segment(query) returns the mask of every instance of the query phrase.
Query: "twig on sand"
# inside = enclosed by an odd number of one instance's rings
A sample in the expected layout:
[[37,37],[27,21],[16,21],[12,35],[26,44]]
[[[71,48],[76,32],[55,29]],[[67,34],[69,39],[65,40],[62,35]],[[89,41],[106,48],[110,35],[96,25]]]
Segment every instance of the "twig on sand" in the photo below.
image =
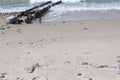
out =
[[30,73],[33,73],[34,72],[36,68],[40,67],[39,63],[37,63],[35,64],[29,68],[25,69]]

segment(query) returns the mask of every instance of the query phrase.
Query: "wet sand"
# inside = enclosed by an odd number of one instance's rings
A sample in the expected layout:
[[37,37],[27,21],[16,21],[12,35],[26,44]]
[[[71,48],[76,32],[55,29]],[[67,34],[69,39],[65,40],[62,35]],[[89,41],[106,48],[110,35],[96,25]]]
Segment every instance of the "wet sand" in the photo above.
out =
[[71,22],[67,22],[47,23],[39,23],[37,22],[33,24],[32,24],[10,25],[5,23],[6,22],[4,18],[0,18],[0,80],[119,80],[120,78],[120,20],[118,19],[104,20],[90,20]]

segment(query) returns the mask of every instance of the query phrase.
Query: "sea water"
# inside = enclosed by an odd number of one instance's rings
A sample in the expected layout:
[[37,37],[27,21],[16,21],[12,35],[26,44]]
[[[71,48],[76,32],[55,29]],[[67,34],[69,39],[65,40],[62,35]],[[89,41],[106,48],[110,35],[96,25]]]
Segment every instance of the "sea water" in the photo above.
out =
[[[94,19],[107,19],[120,18],[120,0],[62,0],[63,3],[59,5],[52,7],[47,15],[46,14],[43,18],[44,21],[54,21],[58,20],[56,21],[67,20],[77,20]],[[2,13],[17,12],[24,11],[32,7],[35,5],[37,5],[37,3],[42,2],[49,1],[47,0],[0,0],[0,13]],[[50,0],[53,2],[59,1],[57,0]]]

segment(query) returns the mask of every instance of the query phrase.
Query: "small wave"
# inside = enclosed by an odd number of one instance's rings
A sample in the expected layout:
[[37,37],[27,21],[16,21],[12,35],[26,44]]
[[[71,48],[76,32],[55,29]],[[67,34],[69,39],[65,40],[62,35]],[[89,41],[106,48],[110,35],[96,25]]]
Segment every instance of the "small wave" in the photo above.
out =
[[[82,11],[85,10],[83,11],[92,10],[120,10],[120,3],[119,2],[109,3],[100,3],[102,4],[94,3],[89,3],[83,2],[85,3],[63,3],[59,5],[53,7],[49,10],[62,12],[65,11],[63,12],[68,11]],[[4,6],[0,6],[0,13],[4,13],[15,12],[19,12],[24,11],[34,6],[35,5],[30,4],[32,5],[28,4],[30,5],[25,4],[27,5],[16,5]]]
[[19,4],[15,5],[12,5],[0,6],[0,13],[11,13],[24,11],[32,7],[33,7],[33,5],[27,4]]
[[[62,0],[62,2],[85,2],[87,0]],[[47,1],[49,0],[30,0],[30,3],[41,2]],[[53,2],[60,1],[58,0],[50,0]]]
[[59,11],[81,11],[85,10],[83,11],[90,10],[120,10],[120,3],[106,3],[102,4],[92,3],[87,4],[89,3],[78,3],[72,4],[74,3],[70,3],[68,4],[67,2],[67,6],[64,2],[64,4],[59,5],[52,8],[52,10]]

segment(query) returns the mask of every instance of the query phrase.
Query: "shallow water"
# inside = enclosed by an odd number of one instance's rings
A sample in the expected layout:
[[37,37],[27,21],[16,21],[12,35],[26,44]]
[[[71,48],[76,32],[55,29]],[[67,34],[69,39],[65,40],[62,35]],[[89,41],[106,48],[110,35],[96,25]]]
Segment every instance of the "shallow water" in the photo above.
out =
[[[0,5],[7,5],[20,4],[32,3],[36,2],[40,2],[49,1],[47,0],[0,0]],[[64,2],[81,2],[94,3],[107,3],[120,2],[120,0],[61,0]],[[59,1],[57,0],[50,0],[54,2]]]
[[[81,0],[61,0],[64,2],[56,7],[52,8],[52,10],[57,11],[79,11],[94,10],[112,10],[112,9],[116,10],[120,10],[120,0],[82,0],[86,2],[77,2]],[[29,0],[31,1],[27,0],[0,0],[1,1],[0,5],[1,4],[0,8],[0,12],[16,12],[23,11],[29,8],[34,6],[33,3],[34,2],[39,1],[37,2],[42,1],[49,1],[47,0]],[[59,0],[52,0],[54,2]],[[8,5],[5,5],[6,4]]]
[[[95,19],[110,19],[115,18],[120,19],[120,0],[62,0],[63,2],[62,4],[52,7],[49,12],[44,18],[43,16],[43,21],[58,21],[65,20],[69,21],[74,20],[78,20]],[[1,4],[0,9],[0,13],[4,13],[15,12],[25,11],[25,10],[30,8],[38,4],[33,4],[34,2],[45,1],[49,1],[47,0],[0,0],[1,1],[0,6]],[[54,2],[59,1],[57,0],[50,0]]]
[[0,5],[8,5],[21,4],[25,4],[31,2],[28,0],[0,0]]

